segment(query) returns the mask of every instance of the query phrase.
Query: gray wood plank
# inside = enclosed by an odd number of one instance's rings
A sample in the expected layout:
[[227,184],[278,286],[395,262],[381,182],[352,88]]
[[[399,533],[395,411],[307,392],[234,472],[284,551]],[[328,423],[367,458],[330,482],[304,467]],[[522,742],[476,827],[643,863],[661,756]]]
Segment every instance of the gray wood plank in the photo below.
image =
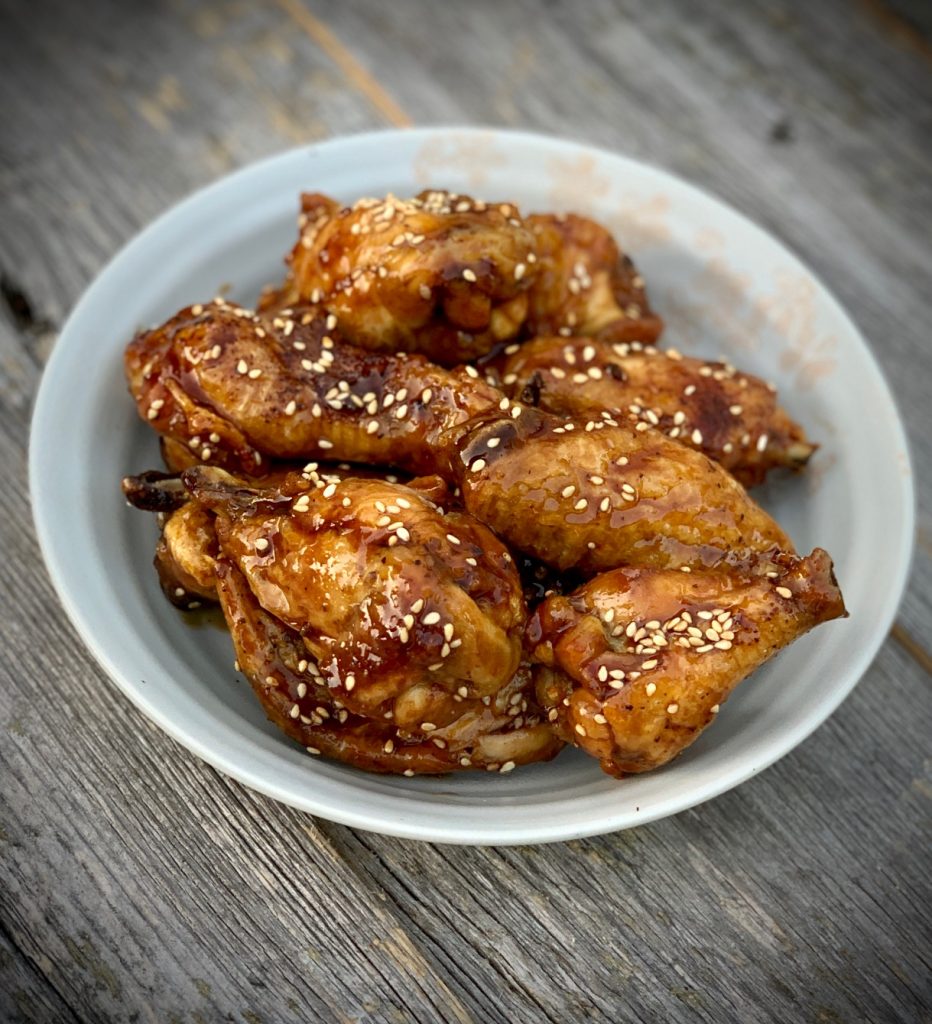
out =
[[[508,5],[302,3],[311,23],[287,0],[268,8],[230,0],[127,8],[109,0],[83,6],[54,2],[40,32],[29,7],[6,0],[0,32],[0,96],[6,115],[0,137],[0,265],[6,286],[0,344],[1,587],[16,598],[0,623],[0,881],[0,983],[15,1020],[476,1020],[930,1020],[928,886],[922,855],[929,842],[928,673],[932,600],[932,446],[927,397],[932,351],[928,343],[930,88],[928,27],[906,6],[724,4],[698,9],[675,3],[598,2],[569,10],[520,0]],[[406,843],[310,820],[223,779],[149,725],[102,677],[65,622],[38,561],[25,492],[26,421],[38,374],[70,305],[114,249],[171,201],[235,166],[290,144],[398,120],[386,98],[419,123],[465,121],[536,127],[582,137],[662,164],[721,194],[798,250],[837,293],[873,341],[900,400],[913,441],[921,503],[917,564],[897,629],[855,694],[821,730],[775,768],[709,805],[634,832],[547,848],[458,850]]]

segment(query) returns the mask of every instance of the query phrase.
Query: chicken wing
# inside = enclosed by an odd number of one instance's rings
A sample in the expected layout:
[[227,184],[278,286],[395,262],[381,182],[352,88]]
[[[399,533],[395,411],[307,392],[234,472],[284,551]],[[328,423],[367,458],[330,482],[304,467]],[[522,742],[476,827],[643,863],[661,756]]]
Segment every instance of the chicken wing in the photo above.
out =
[[414,488],[352,477],[327,484],[312,470],[271,489],[249,488],[220,470],[201,467],[184,472],[184,482],[198,502],[215,513],[219,549],[246,577],[262,608],[299,633],[327,679],[351,710],[372,716],[393,707],[397,722],[402,718],[399,704],[418,682],[479,698],[493,694],[517,672],[521,653],[521,634],[526,616],[520,580],[510,555],[488,529],[464,513],[445,512]]
[[523,332],[524,338],[539,335],[584,335],[608,340],[652,342],[660,335],[664,324],[649,306],[643,280],[628,257],[621,254],[611,234],[595,221],[573,214],[539,214],[529,216],[526,222],[533,233],[536,275],[531,286],[529,310]]
[[625,564],[657,568],[700,568],[735,562],[753,553],[794,550],[786,534],[729,473],[700,453],[675,442],[653,428],[638,430],[631,423],[612,420],[566,420],[514,403],[506,410],[480,416],[450,431],[445,439],[453,482],[459,486],[464,507],[514,547],[559,569],[574,568],[586,576]]
[[407,200],[390,195],[383,199],[362,199],[349,209],[318,193],[303,196],[299,239],[290,257],[290,278],[282,290],[267,297],[267,304],[318,303],[338,318],[345,338],[364,348],[387,352],[406,351],[425,353],[438,364],[451,365],[470,360],[518,334],[528,311],[528,289],[536,276],[533,262],[534,238],[512,203],[490,204],[461,195],[433,189]]
[[604,771],[616,776],[650,770],[668,762],[690,744],[710,724],[734,687],[776,652],[818,624],[846,614],[828,555],[818,548],[806,558],[778,554],[771,562],[728,572],[682,572],[623,567],[598,576],[568,597],[554,596],[541,603],[529,622],[526,637],[536,668],[538,697],[559,735],[598,758]]
[[245,576],[231,561],[220,557],[217,566],[220,600],[233,640],[238,663],[271,721],[310,753],[336,759],[369,771],[409,775],[436,774],[468,769],[508,772],[518,765],[552,758],[563,746],[547,723],[539,719],[528,667],[524,667],[492,695],[482,699],[463,697],[431,681],[420,681],[395,701],[395,706],[377,717],[366,717],[349,709],[309,653],[301,634],[262,609]]
[[433,471],[430,438],[501,401],[501,392],[485,384],[471,367],[447,372],[419,356],[375,354],[343,343],[332,315],[307,311],[266,318],[218,298],[212,304],[188,307],[159,328],[139,333],[126,348],[124,368],[141,417],[171,443],[173,465],[184,464],[183,446],[201,462],[253,476],[267,469],[268,460],[335,459],[398,466],[416,473]]
[[802,468],[815,450],[800,426],[777,404],[774,388],[757,377],[737,371],[733,365],[687,357],[672,349],[662,351],[634,342],[606,342],[588,338],[541,337],[528,342],[506,355],[498,367],[505,392],[550,412],[571,416],[598,417],[604,413],[649,424],[681,443],[697,449],[725,467],[747,487],[762,482],[769,470],[776,467]]

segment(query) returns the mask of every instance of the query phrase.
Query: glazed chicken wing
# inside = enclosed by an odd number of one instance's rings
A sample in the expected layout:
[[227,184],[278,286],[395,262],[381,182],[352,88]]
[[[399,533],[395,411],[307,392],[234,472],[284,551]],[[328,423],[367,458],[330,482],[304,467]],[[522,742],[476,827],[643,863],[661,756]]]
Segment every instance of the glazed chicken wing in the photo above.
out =
[[769,470],[778,466],[801,469],[815,449],[806,439],[803,429],[778,406],[774,389],[761,379],[738,371],[729,364],[686,357],[672,349],[662,351],[638,343],[606,342],[588,338],[539,337],[506,356],[498,367],[505,392],[548,411],[564,415],[598,417],[606,411],[613,417],[646,423],[685,445],[698,449],[727,469],[747,487],[762,482]]
[[598,758],[604,770],[615,776],[646,771],[666,763],[688,746],[713,719],[734,687],[776,652],[818,624],[846,614],[827,554],[818,548],[807,558],[779,555],[770,563],[754,566],[752,571],[682,572],[623,567],[598,576],[568,597],[553,596],[539,606],[527,627],[528,644],[537,666],[537,695],[560,736]]
[[[232,636],[238,663],[271,721],[314,755],[323,755],[369,771],[407,775],[444,773],[473,768],[507,773],[517,765],[552,758],[563,745],[537,711],[528,669],[524,667],[493,695],[482,700],[461,697],[438,686],[421,684],[408,698],[406,713],[419,718],[419,729],[401,727],[390,711],[372,719],[349,710],[337,692],[330,687],[307,650],[301,634],[262,609],[245,576],[229,561],[221,557],[217,569],[221,604]],[[423,729],[427,714],[436,720],[437,729]]]
[[348,209],[321,195],[304,195],[300,237],[292,253],[290,279],[276,300],[285,304],[318,303],[337,318],[346,339],[369,350],[422,352],[443,366],[471,360],[517,335],[528,313],[528,289],[535,277],[532,236],[513,203],[490,204],[444,191],[427,191],[412,199],[363,199]]
[[573,214],[538,214],[526,218],[534,238],[536,275],[530,291],[530,306],[523,334],[526,338],[541,335],[584,335],[608,340],[652,342],[660,335],[664,322],[650,309],[643,281],[630,259],[621,253],[611,234],[595,221]]
[[575,568],[586,576],[625,564],[657,568],[711,566],[774,550],[793,551],[787,535],[730,474],[700,453],[670,440],[656,429],[638,430],[628,422],[567,420],[514,403],[509,409],[482,416],[448,432],[454,440],[451,467],[465,507],[513,546],[559,569]]
[[[377,722],[401,746],[410,742],[448,751],[462,767],[525,763],[554,753],[557,747],[529,698],[529,673],[519,670],[526,613],[520,580],[509,553],[486,528],[462,512],[446,513],[416,488],[351,477],[326,484],[312,470],[271,489],[251,489],[216,467],[187,470],[183,478],[195,500],[216,514],[221,599],[236,640],[237,630],[258,629],[235,583],[240,574],[262,613],[299,638],[304,669],[316,680],[309,701],[339,701],[338,711]],[[283,678],[273,686],[247,667],[253,685],[273,703],[281,700]],[[289,707],[289,716],[302,720],[304,698],[299,692]],[[242,665],[265,664],[269,654],[257,648]],[[230,610],[234,605],[249,620],[245,626]],[[449,756],[438,770],[450,770]],[[479,740],[489,731],[498,738]],[[507,706],[500,706],[507,688]]]
[[128,382],[141,416],[177,449],[187,447],[199,461],[249,475],[261,473],[270,459],[337,459],[399,466],[416,473],[434,471],[429,438],[500,402],[501,393],[479,380],[475,370],[445,371],[419,356],[374,354],[343,343],[332,315],[307,312],[265,318],[234,304],[217,300],[209,305],[188,307],[159,328],[141,333],[128,345],[124,359]]

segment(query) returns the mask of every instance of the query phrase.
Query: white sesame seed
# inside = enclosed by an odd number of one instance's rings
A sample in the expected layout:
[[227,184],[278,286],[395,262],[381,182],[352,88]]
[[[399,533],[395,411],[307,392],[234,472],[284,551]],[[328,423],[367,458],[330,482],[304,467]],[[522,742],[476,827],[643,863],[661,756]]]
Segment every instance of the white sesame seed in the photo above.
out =
[[668,705],[666,710],[668,714],[675,714],[679,709],[678,704],[674,702]]
[[423,625],[430,626],[439,623],[441,618],[440,614],[436,611],[432,611],[425,614],[421,620]]
[[480,472],[485,468],[487,463],[485,459],[479,458],[472,462],[470,466],[470,471],[475,472]]
[[655,683],[650,682],[645,685],[645,692],[647,696],[652,696],[655,692],[657,687]]
[[477,277],[474,271],[468,268],[463,271],[463,278],[467,281],[471,283],[475,283],[477,281]]
[[260,552],[266,551],[270,547],[270,542],[265,537],[259,537],[255,542],[255,549]]
[[789,599],[793,597],[793,593],[788,587],[779,586],[774,589],[778,595],[786,599]]

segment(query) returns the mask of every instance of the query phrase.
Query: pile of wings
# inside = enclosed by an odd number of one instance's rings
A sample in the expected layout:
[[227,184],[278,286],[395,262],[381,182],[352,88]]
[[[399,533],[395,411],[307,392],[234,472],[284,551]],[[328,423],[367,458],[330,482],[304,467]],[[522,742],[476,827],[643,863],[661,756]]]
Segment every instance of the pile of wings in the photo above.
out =
[[164,592],[182,610],[218,601],[232,635],[238,662],[271,720],[309,751],[374,771],[412,774],[474,769],[499,772],[553,757],[567,742],[583,749],[616,777],[669,762],[711,723],[733,688],[775,652],[818,624],[845,614],[828,555],[819,548],[805,558],[747,491],[775,467],[802,468],[814,447],[778,405],[771,385],[724,362],[708,362],[655,346],[664,325],[648,304],[643,280],[604,227],[576,215],[521,215],[513,204],[491,204],[441,190],[410,198],[363,199],[349,208],[321,195],[305,195],[286,280],[250,310],[220,298],[187,308],[130,341],[124,357],[129,386],[142,419],[159,434],[166,469],[123,480],[130,503],[160,514],[156,564]]

